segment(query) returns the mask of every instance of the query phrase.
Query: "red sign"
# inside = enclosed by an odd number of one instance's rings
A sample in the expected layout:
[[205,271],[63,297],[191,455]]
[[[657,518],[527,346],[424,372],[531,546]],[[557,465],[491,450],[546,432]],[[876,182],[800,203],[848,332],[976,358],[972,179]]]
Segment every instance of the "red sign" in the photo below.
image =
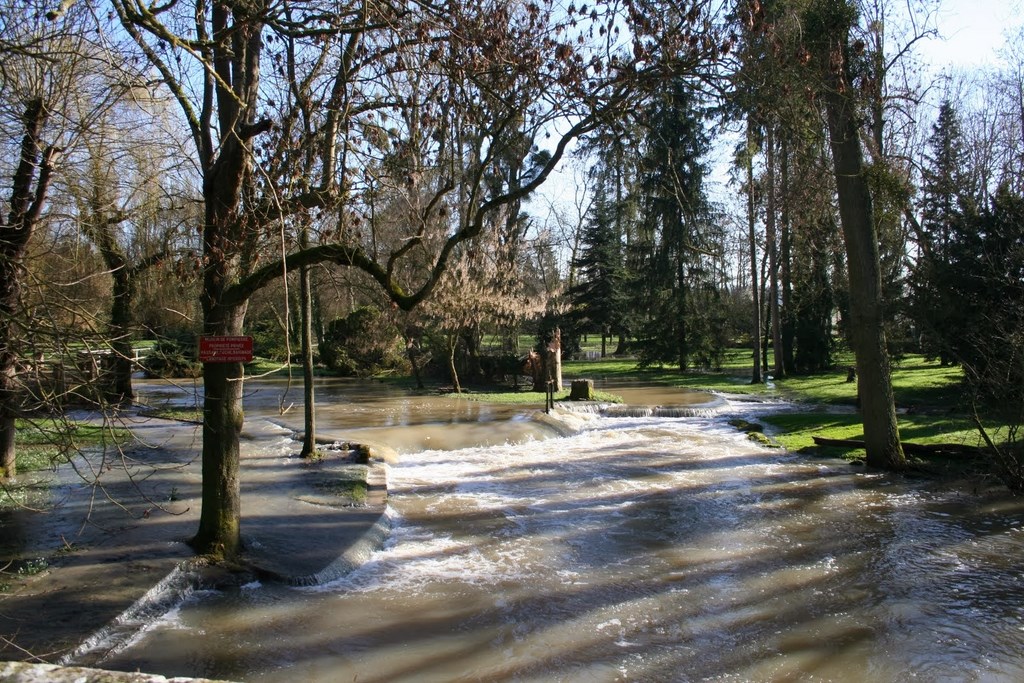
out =
[[253,358],[253,338],[249,336],[201,336],[199,346],[199,361],[206,363],[250,362]]

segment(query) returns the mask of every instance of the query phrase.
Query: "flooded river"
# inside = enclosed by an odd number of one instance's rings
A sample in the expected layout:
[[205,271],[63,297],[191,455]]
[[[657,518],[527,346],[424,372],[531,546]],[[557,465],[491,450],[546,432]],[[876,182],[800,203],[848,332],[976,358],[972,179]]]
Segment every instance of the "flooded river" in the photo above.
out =
[[197,593],[140,634],[128,649],[101,663],[102,667],[249,681],[587,681],[897,681],[1024,681],[1024,506],[1010,498],[982,497],[926,482],[868,473],[833,460],[815,460],[757,447],[723,422],[732,413],[756,417],[757,406],[725,404],[718,416],[693,418],[564,416],[575,435],[558,437],[519,410],[382,395],[378,401],[323,412],[319,420],[330,431],[363,431],[384,442],[391,438],[402,455],[389,471],[393,531],[386,546],[355,572],[331,584],[306,589],[254,584],[231,593]]

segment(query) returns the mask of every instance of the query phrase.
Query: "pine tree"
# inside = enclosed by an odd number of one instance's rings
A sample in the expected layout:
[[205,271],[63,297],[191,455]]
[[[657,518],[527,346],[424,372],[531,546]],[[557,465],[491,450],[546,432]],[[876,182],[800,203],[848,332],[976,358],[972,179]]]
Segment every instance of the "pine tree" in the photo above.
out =
[[616,208],[614,198],[608,196],[607,184],[602,178],[597,189],[597,195],[591,215],[582,233],[580,255],[573,264],[579,271],[579,282],[569,293],[572,304],[574,321],[579,330],[600,330],[602,342],[602,357],[606,355],[606,339],[621,328],[624,322],[624,308],[622,236],[615,217]]
[[918,259],[911,278],[911,316],[917,326],[923,349],[926,354],[937,356],[944,365],[954,362],[953,346],[958,336],[962,311],[951,279],[958,277],[951,272],[950,258],[963,224],[964,214],[962,207],[968,192],[965,181],[965,156],[959,120],[952,104],[947,101],[942,104],[928,144],[927,164],[922,172],[922,216]]
[[688,83],[678,79],[653,101],[643,116],[647,131],[641,153],[640,203],[642,214],[639,224],[639,239],[633,250],[632,265],[635,274],[634,309],[649,311],[648,319],[638,335],[642,363],[674,362],[682,371],[688,368],[692,355],[697,354],[703,362],[715,356],[720,343],[716,335],[719,317],[713,312],[721,307],[712,267],[707,263],[721,249],[710,228],[710,210],[703,183],[707,172],[702,159],[710,148],[703,118],[694,92]]

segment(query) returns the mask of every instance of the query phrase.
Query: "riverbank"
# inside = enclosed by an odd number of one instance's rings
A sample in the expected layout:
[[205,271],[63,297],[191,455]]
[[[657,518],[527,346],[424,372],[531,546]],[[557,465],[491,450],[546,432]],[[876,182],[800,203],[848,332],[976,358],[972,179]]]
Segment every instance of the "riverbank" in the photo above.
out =
[[[305,585],[332,580],[360,563],[383,542],[388,527],[386,466],[378,458],[361,465],[348,450],[332,450],[313,463],[295,457],[300,445],[290,432],[261,420],[250,420],[242,439],[271,443],[269,448],[243,448],[242,470],[243,539],[247,550],[237,571],[197,564],[187,540],[197,527],[201,484],[196,426],[174,421],[123,416],[137,437],[135,443],[113,453],[88,453],[74,473],[62,467],[49,483],[53,505],[45,510],[6,510],[2,521],[8,558],[0,604],[0,659],[94,665],[196,587],[221,586],[259,580]],[[350,481],[363,482],[359,500],[352,499]]]
[[[853,443],[864,440],[862,425],[857,409],[857,384],[850,372],[854,358],[849,354],[838,356],[834,368],[811,375],[792,376],[751,385],[750,351],[730,348],[724,356],[722,367],[716,371],[686,371],[664,367],[638,367],[635,360],[612,358],[564,363],[566,376],[594,378],[600,387],[602,382],[640,382],[693,389],[755,400],[781,401],[798,406],[799,410],[763,416],[764,430],[773,443],[793,452],[814,456],[838,457],[854,463],[863,459],[865,453]],[[996,444],[1003,447],[1012,434],[1011,428],[990,411],[971,405],[965,389],[962,368],[946,365],[910,353],[894,362],[891,376],[902,440],[922,448],[908,448],[908,463],[913,471],[946,478],[980,480],[984,486],[997,480],[997,465],[974,421],[974,411],[979,410],[981,422]]]

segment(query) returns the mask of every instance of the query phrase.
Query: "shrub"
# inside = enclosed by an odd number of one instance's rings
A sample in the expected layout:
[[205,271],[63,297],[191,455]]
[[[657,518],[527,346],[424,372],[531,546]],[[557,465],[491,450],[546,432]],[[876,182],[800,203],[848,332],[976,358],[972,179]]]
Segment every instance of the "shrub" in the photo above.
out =
[[384,370],[404,369],[407,362],[401,350],[401,341],[394,327],[378,309],[366,306],[357,309],[345,317],[336,319],[327,325],[323,340],[319,343],[320,358],[328,368],[346,376],[368,376]]
[[160,339],[140,363],[147,378],[192,378],[199,377],[202,372],[202,365],[197,361],[195,342],[190,340],[186,341],[181,339]]

